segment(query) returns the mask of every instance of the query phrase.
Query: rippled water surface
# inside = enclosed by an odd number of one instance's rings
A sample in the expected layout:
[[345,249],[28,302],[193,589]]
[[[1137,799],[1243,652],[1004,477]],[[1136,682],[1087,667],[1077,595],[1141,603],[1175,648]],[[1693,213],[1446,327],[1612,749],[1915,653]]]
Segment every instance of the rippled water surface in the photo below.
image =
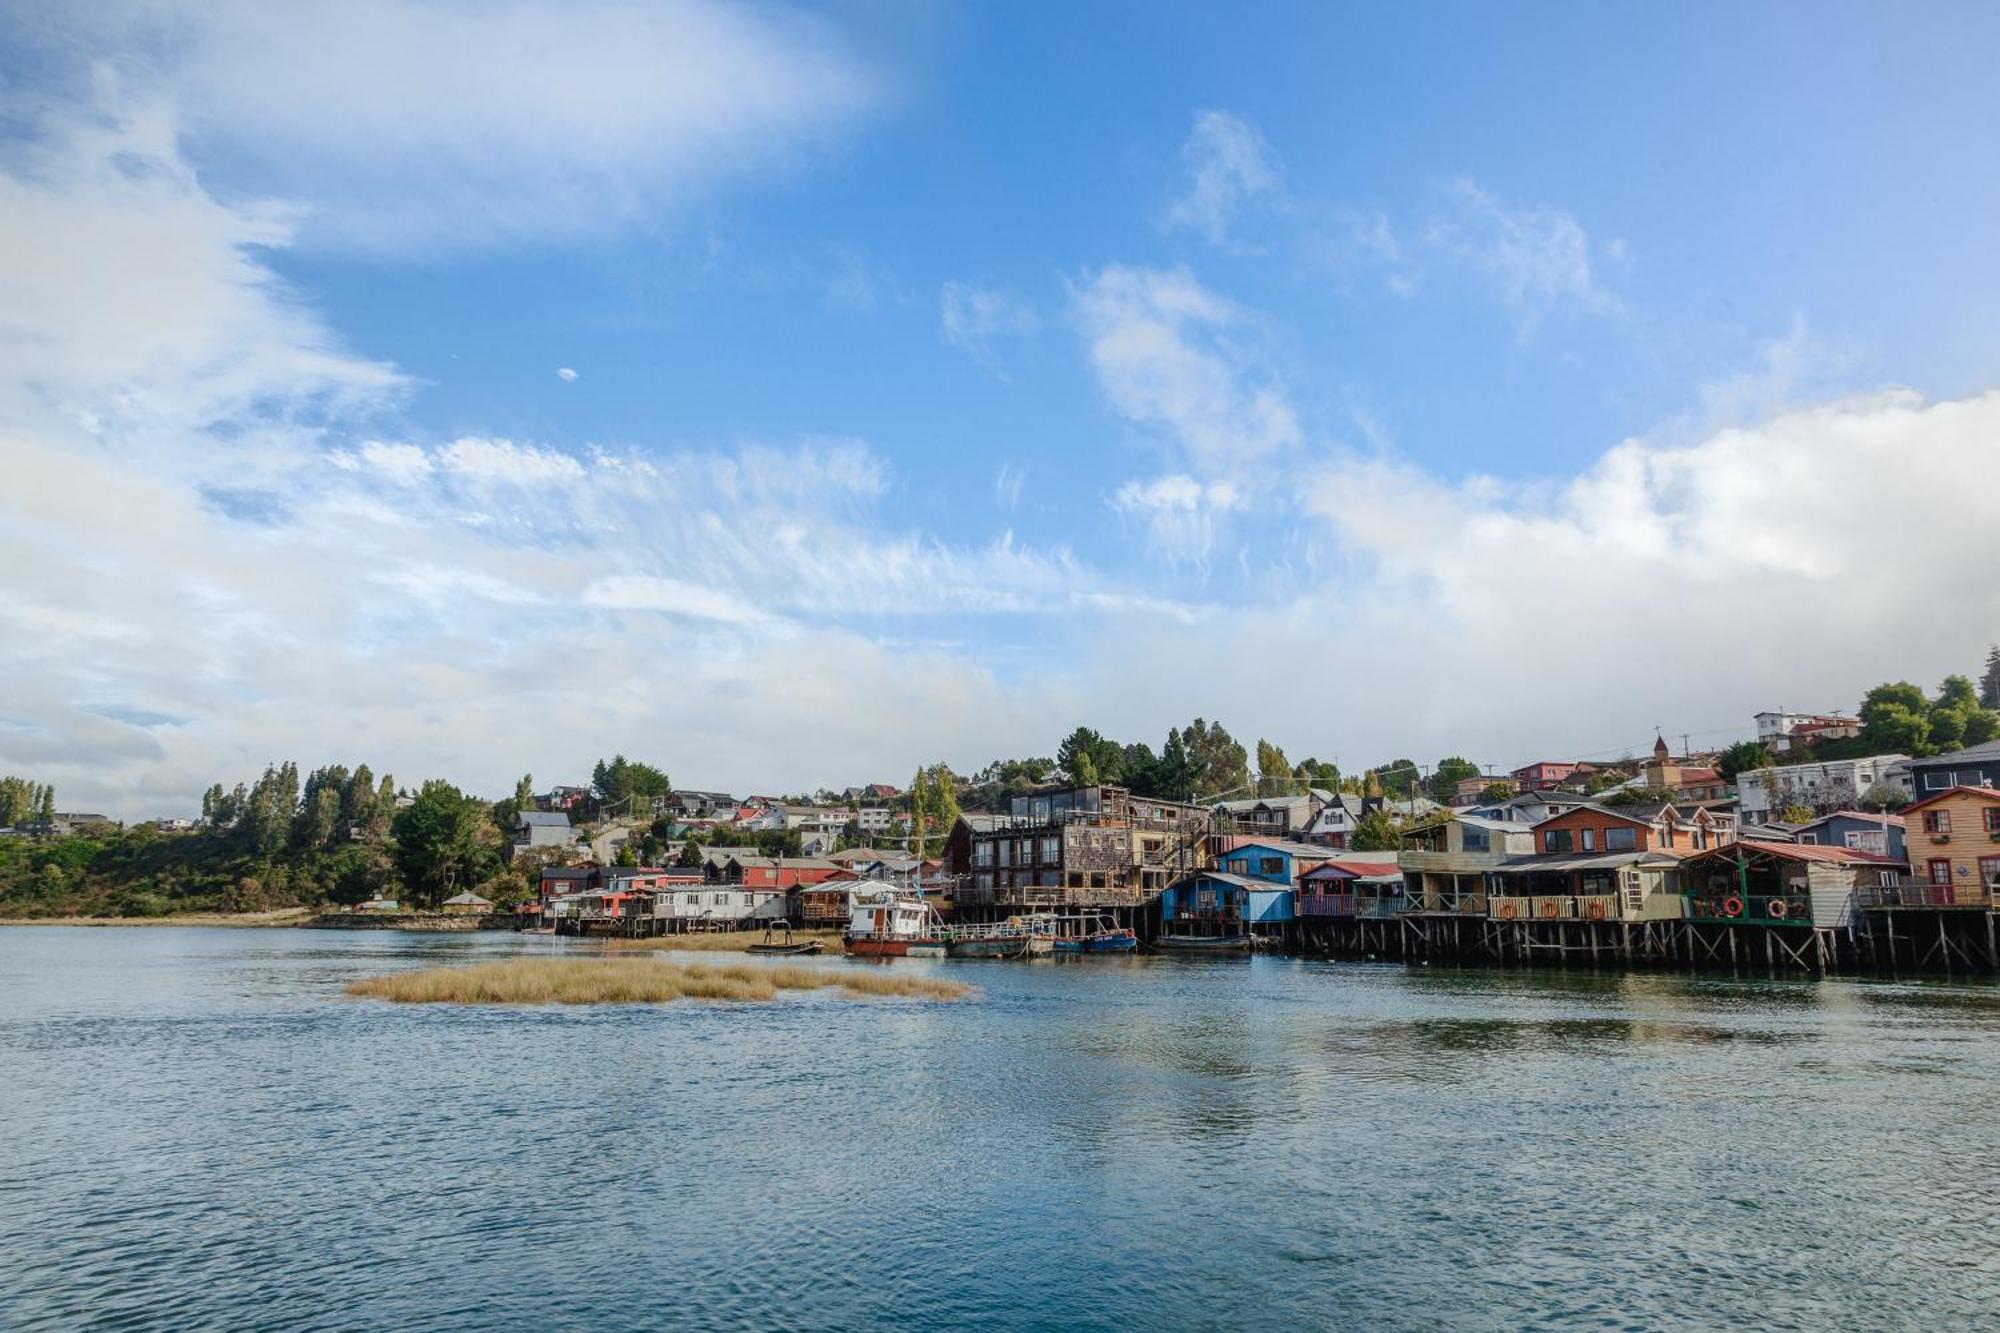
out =
[[1762,981],[1446,971],[1284,961],[1064,960],[1038,964],[896,962],[977,982],[972,1002],[858,1001],[813,991],[765,1005],[523,1010],[397,1007],[340,997],[344,980],[396,967],[584,947],[551,940],[269,930],[16,928],[0,936],[0,1327],[325,1328],[1410,1327],[1935,1327],[1993,1323],[2000,1296],[2000,992],[1980,984]]

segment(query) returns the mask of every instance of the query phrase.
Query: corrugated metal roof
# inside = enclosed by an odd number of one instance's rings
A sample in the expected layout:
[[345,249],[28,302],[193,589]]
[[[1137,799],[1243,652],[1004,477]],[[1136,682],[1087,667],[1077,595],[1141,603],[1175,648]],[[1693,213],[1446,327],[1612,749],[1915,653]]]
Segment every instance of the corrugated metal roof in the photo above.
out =
[[1745,849],[1770,855],[1781,859],[1846,864],[1903,865],[1903,861],[1895,858],[1868,853],[1845,847],[1821,844],[1798,844],[1739,839],[1735,842],[1690,855],[1686,861],[1725,859],[1738,850]]

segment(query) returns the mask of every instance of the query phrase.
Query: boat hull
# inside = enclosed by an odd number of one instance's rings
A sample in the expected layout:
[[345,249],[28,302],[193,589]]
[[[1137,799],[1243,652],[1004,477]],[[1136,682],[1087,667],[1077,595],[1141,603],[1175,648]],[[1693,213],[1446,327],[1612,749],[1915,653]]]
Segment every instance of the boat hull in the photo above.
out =
[[815,955],[822,952],[823,946],[818,939],[794,944],[762,944],[754,943],[746,947],[746,953],[755,955],[776,956],[796,956]]
[[948,956],[955,958],[1014,959],[1046,955],[1052,951],[1055,942],[1045,937],[1029,936],[983,938],[951,941],[947,947]]
[[942,939],[889,939],[859,938],[846,941],[846,951],[850,956],[865,957],[913,957],[942,958],[946,956],[946,946]]
[[1055,942],[1056,952],[1067,954],[1095,954],[1128,953],[1136,951],[1138,944],[1136,934],[1130,931],[1117,931],[1090,936],[1062,938]]
[[1151,943],[1154,950],[1167,953],[1228,956],[1248,954],[1253,948],[1251,936],[1160,936]]

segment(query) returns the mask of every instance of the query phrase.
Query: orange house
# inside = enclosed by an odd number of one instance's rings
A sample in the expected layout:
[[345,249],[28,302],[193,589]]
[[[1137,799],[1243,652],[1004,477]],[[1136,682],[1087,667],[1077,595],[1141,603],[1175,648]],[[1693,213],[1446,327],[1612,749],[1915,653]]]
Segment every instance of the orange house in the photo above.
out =
[[1993,902],[2000,879],[2000,792],[1990,788],[1956,786],[1903,808],[1907,854],[1913,875],[1929,887],[1950,891],[1949,902],[1962,905]]

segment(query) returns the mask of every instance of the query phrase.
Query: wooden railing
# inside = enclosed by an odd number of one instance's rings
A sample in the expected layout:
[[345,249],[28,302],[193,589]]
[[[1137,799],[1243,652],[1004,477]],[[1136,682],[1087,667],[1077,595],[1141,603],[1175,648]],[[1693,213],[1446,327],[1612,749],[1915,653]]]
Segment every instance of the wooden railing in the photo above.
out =
[[1599,895],[1560,895],[1494,896],[1488,901],[1487,915],[1500,920],[1537,921],[1613,921],[1621,919],[1619,898],[1615,893]]
[[1963,908],[1981,909],[1994,906],[1996,895],[1991,887],[1974,884],[1939,884],[1920,879],[1909,879],[1890,885],[1861,887],[1855,891],[1855,906],[1865,909],[1917,908],[1926,909]]

